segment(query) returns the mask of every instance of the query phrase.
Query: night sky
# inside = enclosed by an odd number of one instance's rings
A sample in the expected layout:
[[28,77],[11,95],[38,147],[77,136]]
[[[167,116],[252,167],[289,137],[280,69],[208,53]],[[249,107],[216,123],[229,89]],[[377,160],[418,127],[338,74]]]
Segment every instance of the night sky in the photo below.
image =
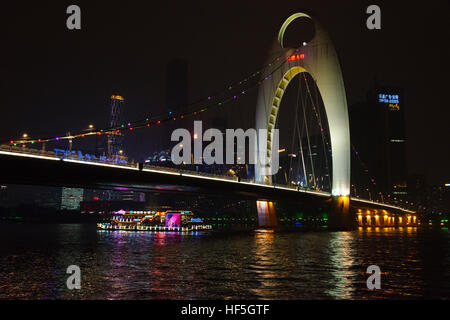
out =
[[[15,138],[25,132],[32,136],[55,135],[78,131],[92,123],[99,127],[106,126],[109,112],[109,96],[119,94],[126,98],[125,119],[137,120],[162,111],[165,99],[166,63],[174,58],[185,58],[189,65],[189,100],[193,101],[221,89],[257,70],[265,63],[268,51],[284,19],[301,8],[307,8],[327,27],[335,44],[342,67],[349,105],[361,102],[377,80],[379,84],[403,87],[406,91],[406,126],[409,174],[420,173],[427,175],[431,184],[450,182],[450,170],[448,82],[449,34],[449,1],[431,0],[419,5],[410,1],[207,1],[159,1],[122,1],[118,4],[108,1],[92,1],[35,1],[29,4],[18,2],[2,4],[1,19],[1,95],[0,140]],[[250,107],[236,118],[237,106],[230,107],[224,116],[236,121],[231,123],[235,128],[252,126],[254,101],[243,101]],[[66,7],[72,4],[80,5],[82,14],[82,31],[69,31],[66,27]],[[382,11],[382,29],[374,31],[366,29],[366,7],[371,4],[378,4]],[[140,135],[140,141],[131,142],[134,149],[155,147],[151,141],[155,133],[150,131]]]

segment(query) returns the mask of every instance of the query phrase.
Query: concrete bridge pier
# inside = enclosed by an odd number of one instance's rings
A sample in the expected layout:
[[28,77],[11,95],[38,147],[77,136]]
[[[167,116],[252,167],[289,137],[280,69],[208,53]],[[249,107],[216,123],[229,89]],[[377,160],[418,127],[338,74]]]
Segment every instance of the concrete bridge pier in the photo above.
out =
[[351,230],[356,229],[357,225],[355,218],[350,209],[350,196],[334,196],[331,200],[331,207],[328,226],[329,230]]
[[278,224],[275,210],[274,203],[271,201],[261,200],[257,200],[257,205],[258,221],[259,227],[264,228],[277,228]]

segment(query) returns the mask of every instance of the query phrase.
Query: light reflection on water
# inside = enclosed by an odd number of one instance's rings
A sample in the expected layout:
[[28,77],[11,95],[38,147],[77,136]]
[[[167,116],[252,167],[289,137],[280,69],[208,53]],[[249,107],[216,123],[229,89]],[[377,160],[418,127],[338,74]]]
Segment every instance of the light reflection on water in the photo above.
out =
[[[92,225],[0,225],[0,298],[37,299],[311,299],[450,298],[450,239],[448,231],[437,230],[433,231],[414,228],[361,229],[350,232],[223,232],[200,232],[193,234],[153,232],[98,231]],[[82,272],[82,290],[72,292],[66,288],[66,267],[73,264],[80,265]],[[378,265],[382,270],[381,290],[369,291],[366,286],[366,267],[372,264]]]
[[330,270],[334,280],[335,286],[332,286],[325,292],[331,296],[331,297],[341,299],[351,299],[353,296],[353,292],[355,288],[352,287],[352,282],[357,280],[357,274],[352,272],[352,268],[356,263],[354,257],[353,245],[354,238],[350,232],[344,232],[338,233],[334,232],[329,244],[329,256],[332,269]]

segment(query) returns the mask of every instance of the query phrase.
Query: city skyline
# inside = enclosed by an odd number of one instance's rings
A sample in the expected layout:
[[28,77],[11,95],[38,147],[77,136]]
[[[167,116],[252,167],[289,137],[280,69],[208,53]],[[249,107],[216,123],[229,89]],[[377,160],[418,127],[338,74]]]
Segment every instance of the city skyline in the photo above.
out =
[[[101,127],[108,119],[109,97],[113,94],[123,95],[126,100],[126,119],[135,120],[165,109],[165,69],[167,61],[180,57],[188,61],[189,101],[226,87],[229,81],[239,79],[265,63],[268,39],[273,38],[277,25],[293,8],[282,8],[272,17],[267,6],[240,5],[237,11],[234,4],[212,15],[213,9],[178,5],[158,8],[154,7],[150,14],[151,19],[137,16],[132,23],[127,17],[138,14],[136,7],[123,7],[121,15],[127,23],[112,24],[107,18],[115,7],[101,7],[94,4],[81,5],[83,12],[83,25],[81,30],[71,32],[64,28],[65,16],[59,5],[34,10],[28,14],[37,16],[44,11],[49,18],[30,31],[31,18],[19,25],[12,21],[8,25],[24,38],[19,43],[16,38],[7,38],[9,63],[5,70],[6,75],[2,83],[3,89],[11,93],[4,101],[6,116],[17,118],[16,122],[4,122],[0,128],[0,136],[5,139],[24,134],[63,134],[68,130],[82,129],[92,122]],[[414,16],[416,8],[381,2],[385,9],[382,30],[370,31],[365,28],[364,4],[341,4],[335,8],[335,14],[321,10],[319,5],[307,4],[325,25],[335,25],[331,33],[341,60],[349,105],[363,101],[367,91],[377,82],[383,85],[395,85],[405,88],[406,104],[406,127],[409,174],[422,173],[433,184],[445,183],[446,162],[449,158],[445,135],[446,109],[443,104],[445,92],[436,67],[420,68],[420,75],[412,67],[425,57],[421,50],[411,49],[409,41],[421,36],[430,40],[425,41],[428,52],[445,57],[445,48],[440,48],[439,39],[444,29],[439,27],[446,19],[426,19],[436,14],[436,7],[446,5],[437,3],[421,12],[423,18],[410,25],[405,17]],[[175,17],[161,39],[157,32],[164,16],[158,17],[158,11]],[[228,123],[234,127],[251,127],[251,110],[249,115]],[[202,81],[211,65],[222,75],[215,80]],[[40,39],[40,49],[32,52],[29,47],[42,31],[50,35]],[[341,21],[344,11],[360,19]],[[448,60],[436,58],[426,64],[445,64]],[[132,149],[139,149],[137,138],[128,142]],[[240,23],[236,24],[223,23],[231,15]],[[251,10],[258,10],[258,21],[252,20]],[[246,41],[246,33],[255,35],[252,42]],[[152,134],[141,135],[140,140],[149,140]],[[59,61],[69,61],[61,70]],[[20,76],[26,70],[32,70],[25,78]],[[251,108],[253,103],[250,97],[247,105]],[[20,118],[14,113],[21,109]],[[106,43],[115,43],[110,48]],[[205,23],[210,28],[202,28]],[[425,130],[415,130],[420,126]],[[224,36],[229,32],[231,37]]]

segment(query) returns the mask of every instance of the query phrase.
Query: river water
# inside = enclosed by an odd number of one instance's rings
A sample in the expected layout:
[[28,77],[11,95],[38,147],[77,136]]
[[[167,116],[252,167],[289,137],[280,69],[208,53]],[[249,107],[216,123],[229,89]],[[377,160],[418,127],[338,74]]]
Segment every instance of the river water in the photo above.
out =
[[[432,230],[415,228],[358,230],[350,232],[259,232],[251,230],[237,232],[225,231],[215,231],[192,234],[110,231],[99,231],[91,224],[1,224],[0,229],[0,298],[15,299],[381,299],[450,299],[450,236],[448,230]],[[381,270],[381,290],[368,290],[366,284],[367,277],[366,270],[369,265],[378,265]],[[69,276],[66,272],[68,265],[78,265],[81,270],[81,290],[67,290],[66,281]]]

